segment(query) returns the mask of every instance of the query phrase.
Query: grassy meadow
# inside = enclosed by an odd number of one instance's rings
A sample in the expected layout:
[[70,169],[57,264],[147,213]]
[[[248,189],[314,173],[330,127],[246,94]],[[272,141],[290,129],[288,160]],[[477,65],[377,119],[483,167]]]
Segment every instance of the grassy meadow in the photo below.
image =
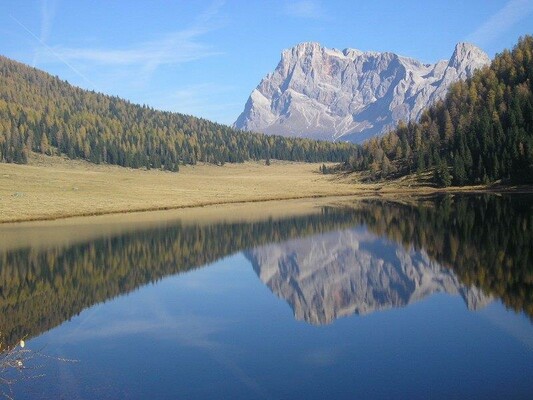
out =
[[[250,162],[239,164],[182,166],[179,173],[156,170],[140,170],[107,165],[97,165],[82,161],[33,154],[28,165],[21,165],[0,163],[0,223],[22,221],[55,219],[67,217],[154,210],[161,210],[207,206],[211,205],[320,197],[375,195],[386,196],[427,194],[439,190],[420,183],[420,178],[409,177],[393,182],[369,184],[359,182],[357,174],[343,175],[324,175],[319,172],[320,164],[274,161],[268,166],[263,162]],[[480,190],[480,187],[467,187],[460,190]]]
[[273,161],[269,167],[262,162],[251,162],[240,164],[183,166],[178,173],[155,170],[137,170],[107,165],[96,165],[81,161],[73,161],[60,158],[33,155],[30,165],[0,164],[0,222],[59,218],[69,216],[92,215],[120,212],[191,207],[240,202],[356,194],[358,190],[351,184],[319,173],[317,164],[282,162]]

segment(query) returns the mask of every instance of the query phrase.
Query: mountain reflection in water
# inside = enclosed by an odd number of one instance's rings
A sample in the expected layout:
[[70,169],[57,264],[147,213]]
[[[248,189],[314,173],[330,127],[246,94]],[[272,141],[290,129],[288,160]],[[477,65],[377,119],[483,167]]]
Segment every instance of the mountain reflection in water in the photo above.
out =
[[221,222],[213,224],[187,224],[175,223],[132,232],[106,236],[79,243],[38,248],[4,249],[0,254],[0,325],[7,342],[12,344],[21,337],[33,337],[60,324],[90,306],[110,299],[167,276],[190,270],[243,250],[259,277],[272,291],[290,304],[297,318],[316,324],[330,323],[336,318],[356,313],[364,314],[393,307],[402,307],[437,292],[461,295],[470,309],[482,308],[493,298],[501,299],[505,305],[531,317],[533,312],[533,200],[527,196],[483,196],[443,197],[405,204],[373,200],[360,201],[340,207],[324,207],[317,213],[289,218],[271,219],[253,222]]
[[260,279],[277,295],[287,301],[293,309],[296,318],[314,324],[327,324],[340,317],[355,314],[367,314],[380,310],[405,306],[437,292],[461,295],[471,310],[485,306],[492,299],[474,286],[463,285],[454,272],[431,260],[424,251],[407,250],[400,245],[388,242],[370,233],[364,228],[337,231],[302,239],[298,239],[279,244],[272,244],[260,247],[246,253]]

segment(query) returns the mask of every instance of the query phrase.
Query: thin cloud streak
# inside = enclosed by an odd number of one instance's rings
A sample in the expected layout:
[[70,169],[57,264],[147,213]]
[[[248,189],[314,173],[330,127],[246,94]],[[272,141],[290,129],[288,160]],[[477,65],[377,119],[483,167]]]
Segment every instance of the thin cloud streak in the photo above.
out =
[[533,0],[510,0],[502,9],[492,16],[472,33],[467,36],[466,40],[479,45],[485,45],[499,37],[515,24],[519,21],[529,16],[533,11]]
[[[180,37],[183,35],[177,35],[168,37],[159,41],[142,44],[134,48],[118,50],[72,48],[55,47],[56,52],[68,59],[91,62],[108,65],[125,65],[146,64],[155,59],[156,65],[171,64],[190,61],[218,53],[208,50],[203,46]],[[169,50],[174,49],[181,51],[172,54]]]
[[47,50],[64,64],[93,88],[96,88],[96,85],[89,79],[72,65],[64,58],[59,54],[57,53],[49,46],[38,37],[28,28],[17,19],[14,16],[10,15],[11,20],[12,19],[24,30],[38,42]]
[[299,18],[310,19],[323,19],[327,16],[322,6],[318,1],[314,0],[300,0],[302,1],[291,2],[285,6],[285,13],[290,16]]
[[[41,19],[40,34],[39,38],[41,43],[47,43],[49,39],[52,29],[53,20],[55,15],[56,2],[53,0],[41,0]],[[41,54],[41,48],[40,46],[35,49],[32,65],[35,67]]]
[[73,60],[109,65],[147,65],[152,64],[157,66],[167,64],[174,64],[196,60],[200,58],[211,56],[221,53],[211,50],[208,46],[195,42],[196,38],[204,33],[197,30],[192,30],[170,34],[159,40],[150,42],[146,42],[128,49],[100,49],[55,47],[54,50],[65,58]]
[[90,63],[115,67],[130,67],[135,68],[145,81],[150,79],[154,71],[159,67],[165,65],[176,65],[222,54],[221,52],[200,41],[201,37],[219,28],[221,24],[216,19],[223,2],[218,1],[212,4],[205,12],[198,16],[192,26],[186,29],[168,34],[156,40],[144,42],[124,49],[78,48],[55,46],[53,50],[63,58],[73,62]]

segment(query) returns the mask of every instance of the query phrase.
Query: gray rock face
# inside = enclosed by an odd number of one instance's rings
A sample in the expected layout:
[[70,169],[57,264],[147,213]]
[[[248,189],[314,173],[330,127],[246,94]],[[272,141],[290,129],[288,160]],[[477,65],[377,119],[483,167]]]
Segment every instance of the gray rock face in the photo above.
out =
[[449,61],[440,61],[434,64],[423,64],[416,60],[387,52],[364,52],[353,49],[338,50],[321,47],[318,43],[303,43],[282,52],[281,60],[273,73],[268,74],[251,94],[242,113],[234,124],[236,128],[286,136],[359,142],[391,129],[400,121],[417,120],[426,107],[444,96],[451,83],[471,76],[474,70],[489,64],[490,60],[484,52],[471,44],[459,43]]
[[294,240],[283,243],[263,246],[245,253],[260,279],[269,287],[271,291],[288,302],[293,310],[296,318],[314,324],[327,324],[340,317],[355,314],[368,314],[376,311],[405,306],[438,292],[462,296],[469,309],[480,309],[493,300],[475,287],[467,287],[462,284],[451,270],[431,261],[424,252],[406,251],[403,247],[381,239],[362,229],[333,232],[308,238]]

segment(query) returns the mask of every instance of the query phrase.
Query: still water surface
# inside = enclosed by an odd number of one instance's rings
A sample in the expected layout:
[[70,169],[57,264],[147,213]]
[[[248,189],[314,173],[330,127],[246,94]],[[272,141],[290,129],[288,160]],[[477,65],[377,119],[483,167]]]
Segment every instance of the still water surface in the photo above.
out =
[[[39,357],[25,364],[32,369],[12,375],[19,381],[3,391],[17,399],[50,398],[213,399],[434,398],[531,398],[533,383],[533,198],[526,196],[469,196],[436,198],[408,204],[366,200],[335,207],[324,207],[306,215],[258,220],[251,222],[182,223],[175,221],[121,233],[109,233],[76,243],[5,248],[0,255],[0,327],[6,341],[14,344],[21,336],[31,338],[26,347],[52,358]],[[78,360],[74,363],[56,359],[62,357]],[[39,378],[20,380],[24,375]]]

